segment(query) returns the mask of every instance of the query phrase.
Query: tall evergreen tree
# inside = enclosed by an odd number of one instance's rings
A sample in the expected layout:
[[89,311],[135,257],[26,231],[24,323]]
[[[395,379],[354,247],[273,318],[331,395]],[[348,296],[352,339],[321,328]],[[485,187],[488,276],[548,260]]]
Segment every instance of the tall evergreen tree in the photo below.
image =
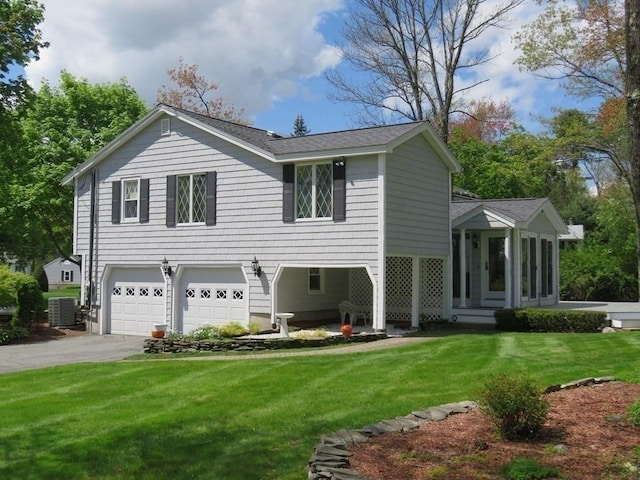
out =
[[294,130],[291,136],[305,136],[312,132],[308,128],[304,119],[302,115],[298,115],[294,122]]

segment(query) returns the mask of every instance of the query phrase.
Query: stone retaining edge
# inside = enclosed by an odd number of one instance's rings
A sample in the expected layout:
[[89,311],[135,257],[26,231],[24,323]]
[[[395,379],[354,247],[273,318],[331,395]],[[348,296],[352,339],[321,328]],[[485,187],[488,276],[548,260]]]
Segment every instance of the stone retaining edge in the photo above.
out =
[[[478,407],[474,401],[461,401],[463,402],[449,403],[416,411],[408,415],[364,426],[360,429],[344,429],[329,435],[324,435],[316,446],[306,468],[308,475],[308,480],[369,480],[350,468],[348,445],[367,442],[370,438],[387,433],[403,433],[418,429],[422,425],[427,423],[441,421],[452,415],[460,413],[467,413]],[[544,390],[545,394],[561,390],[604,383],[616,380],[611,376],[603,377],[590,377],[563,384],[551,385]]]
[[226,340],[193,340],[162,338],[145,338],[143,350],[146,354],[201,352],[254,352],[270,350],[317,347],[322,347],[342,344],[371,342],[388,338],[386,333],[363,333],[346,338],[341,335],[330,336],[325,338],[312,338],[297,339],[293,337],[260,339],[259,338]]

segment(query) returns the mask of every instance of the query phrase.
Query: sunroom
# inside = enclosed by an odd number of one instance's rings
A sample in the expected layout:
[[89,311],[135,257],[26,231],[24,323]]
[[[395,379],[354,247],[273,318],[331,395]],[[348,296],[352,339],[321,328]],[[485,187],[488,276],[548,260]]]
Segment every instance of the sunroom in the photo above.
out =
[[556,305],[559,301],[558,282],[559,277],[558,236],[567,232],[567,228],[557,211],[547,198],[531,199],[477,200],[453,201],[451,206],[452,232],[452,266],[453,318],[462,323],[493,324],[493,312],[499,308],[509,308]]

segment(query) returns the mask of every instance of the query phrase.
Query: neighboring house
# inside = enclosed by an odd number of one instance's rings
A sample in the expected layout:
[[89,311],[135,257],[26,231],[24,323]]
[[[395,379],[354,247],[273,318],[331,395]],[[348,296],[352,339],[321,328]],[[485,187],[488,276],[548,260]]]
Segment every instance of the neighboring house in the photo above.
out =
[[569,232],[564,234],[559,235],[560,249],[562,250],[570,248],[574,248],[583,242],[584,238],[584,225],[574,225],[571,218],[567,226]]
[[567,228],[556,210],[548,199],[532,199],[475,200],[453,200],[451,207],[451,215],[453,234],[453,314],[458,321],[469,323],[493,323],[493,308],[544,306],[557,304],[559,300],[558,278],[558,236],[567,233]]
[[49,290],[61,288],[74,284],[80,284],[81,279],[79,266],[69,260],[59,257],[44,266],[44,270],[47,276]]
[[4,263],[9,266],[10,271],[14,272],[18,272],[22,273],[31,274],[31,266],[27,263],[25,263],[14,257],[9,256],[3,255],[2,263]]
[[420,318],[451,318],[451,234],[450,221],[451,173],[461,171],[458,162],[426,122],[421,122],[286,138],[271,132],[214,119],[161,104],[68,175],[62,183],[75,185],[74,253],[83,257],[82,294],[99,332],[148,335],[154,323],[167,322],[172,330],[188,332],[203,324],[258,321],[271,324],[279,312],[293,312],[296,320],[336,320],[340,301],[349,300],[369,311],[374,329],[385,329],[387,320],[418,325]]

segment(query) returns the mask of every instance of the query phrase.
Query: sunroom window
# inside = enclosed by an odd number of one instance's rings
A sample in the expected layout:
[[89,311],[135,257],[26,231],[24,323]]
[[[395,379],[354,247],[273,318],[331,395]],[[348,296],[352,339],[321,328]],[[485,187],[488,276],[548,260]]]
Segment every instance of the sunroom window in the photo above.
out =
[[182,224],[205,223],[206,215],[206,174],[194,174],[196,175],[177,176],[177,203],[176,207],[177,211],[177,223]]
[[331,218],[333,207],[333,198],[332,163],[321,163],[323,164],[299,165],[296,166],[296,218],[300,219],[309,218]]

